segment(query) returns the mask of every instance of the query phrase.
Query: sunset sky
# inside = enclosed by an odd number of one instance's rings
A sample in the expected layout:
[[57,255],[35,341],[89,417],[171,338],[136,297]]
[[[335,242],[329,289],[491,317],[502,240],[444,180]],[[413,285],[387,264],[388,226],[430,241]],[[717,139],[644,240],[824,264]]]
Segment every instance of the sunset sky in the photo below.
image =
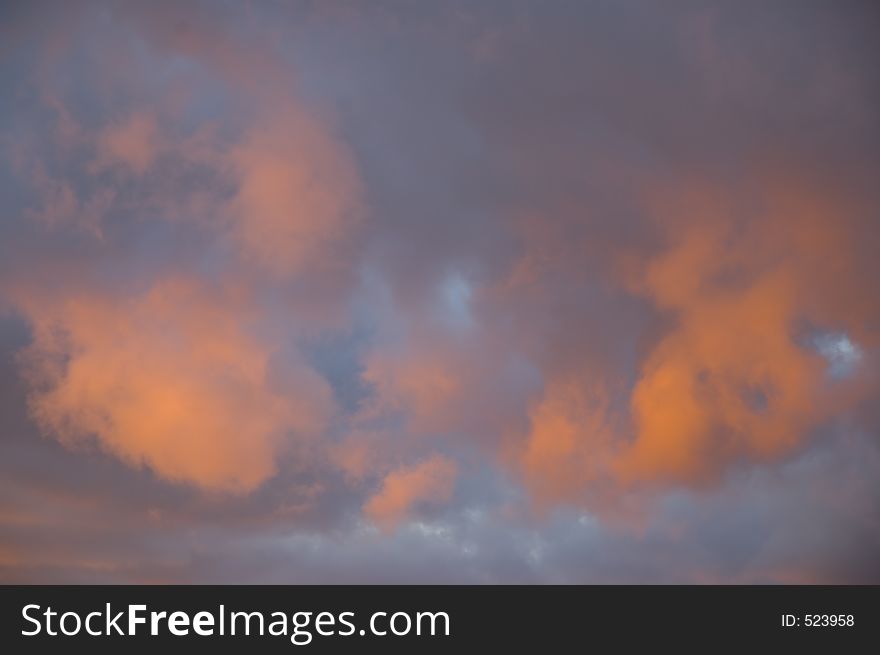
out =
[[880,10],[863,1],[582,1],[2,2],[0,17],[0,582],[272,583],[880,583]]

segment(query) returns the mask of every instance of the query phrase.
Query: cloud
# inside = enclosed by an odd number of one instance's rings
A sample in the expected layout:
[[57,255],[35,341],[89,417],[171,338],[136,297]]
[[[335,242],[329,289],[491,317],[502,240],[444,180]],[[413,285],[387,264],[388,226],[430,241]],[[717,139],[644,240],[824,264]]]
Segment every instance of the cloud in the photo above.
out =
[[414,350],[404,349],[403,353],[381,351],[375,352],[366,363],[363,377],[376,391],[377,405],[372,411],[402,411],[414,424],[414,430],[421,431],[441,429],[450,426],[449,415],[451,408],[459,407],[462,382],[458,367],[440,354],[426,350]]
[[[39,103],[57,130],[24,132],[16,147],[16,172],[31,193],[18,230],[38,230],[47,272],[37,282],[28,275],[29,264],[18,265],[4,286],[5,299],[32,325],[33,341],[21,358],[24,374],[32,383],[31,408],[42,429],[71,448],[94,438],[103,449],[135,467],[146,466],[162,479],[191,484],[210,491],[250,493],[277,472],[277,460],[324,433],[335,405],[327,382],[308,365],[299,340],[312,320],[343,313],[357,261],[356,235],[361,213],[359,177],[351,156],[323,119],[283,85],[290,71],[261,48],[250,51],[220,24],[185,11],[175,15],[194,27],[173,38],[164,31],[166,6],[147,17],[122,6],[107,14],[92,5],[82,7],[83,16],[112,23],[119,29],[101,38],[133,68],[128,75],[92,50],[84,23],[64,36],[40,58]],[[202,112],[200,92],[245,102],[231,111],[222,125]],[[52,256],[53,245],[84,231],[84,253],[60,245],[61,258]],[[63,51],[95,59],[87,74],[60,55]],[[59,83],[57,72],[66,70],[92,97]],[[186,90],[193,64],[205,73]],[[153,98],[142,98],[143,84],[156,84]],[[105,284],[101,270],[115,269],[114,283]],[[269,62],[263,77],[251,74]],[[115,90],[112,100],[101,95],[107,88]],[[168,254],[156,260],[156,245]]]
[[123,122],[108,126],[98,137],[98,157],[109,165],[121,164],[130,167],[134,174],[141,175],[145,173],[154,162],[159,152],[158,129],[155,118],[151,115],[146,113],[136,113],[127,117]]
[[453,460],[440,455],[435,455],[412,466],[399,468],[385,476],[380,490],[368,500],[364,507],[365,514],[385,529],[390,529],[408,517],[420,504],[443,503],[448,501],[452,494],[457,473],[457,466]]
[[836,206],[820,199],[811,200],[808,188],[800,189],[795,204],[786,197],[790,191],[783,185],[764,182],[757,185],[765,211],[758,210],[750,219],[737,219],[737,212],[722,200],[702,204],[692,196],[677,206],[679,220],[666,222],[674,229],[674,246],[648,263],[645,272],[645,291],[659,307],[673,311],[675,327],[659,341],[644,363],[632,396],[632,409],[638,432],[636,440],[619,465],[623,477],[692,480],[711,479],[743,458],[760,462],[791,454],[825,419],[856,404],[859,390],[841,396],[826,380],[827,362],[797,334],[800,321],[818,325],[832,323],[855,326],[855,315],[839,312],[829,313],[821,286],[814,279],[820,260],[829,272],[836,269],[835,280],[854,290],[864,283],[853,276],[846,263],[855,253],[847,244],[853,219],[844,204]]
[[630,582],[855,581],[877,578],[877,412],[880,272],[876,47],[871,12],[831,6],[672,3],[662,8],[553,3],[327,7],[94,1],[51,8],[20,4],[4,20],[0,80],[10,91],[0,116],[0,488],[0,577],[13,580]]
[[[521,439],[518,458],[525,480],[538,498],[566,499],[600,511],[611,508],[638,489],[717,486],[737,468],[775,462],[798,453],[829,420],[853,410],[874,384],[852,367],[849,377],[834,375],[834,365],[815,344],[817,326],[832,326],[855,333],[874,307],[866,303],[842,308],[836,290],[825,288],[817,273],[822,272],[855,295],[867,290],[851,264],[856,254],[849,238],[861,225],[858,213],[802,187],[793,202],[789,185],[764,179],[748,186],[758,208],[742,215],[724,192],[704,194],[694,182],[661,192],[665,200],[646,209],[667,243],[634,263],[625,255],[612,270],[633,293],[645,297],[665,319],[665,326],[642,356],[629,387],[621,391],[614,375],[599,359],[581,367],[543,368],[548,377],[541,395],[533,402],[527,431]],[[577,337],[568,347],[590,346]]]
[[538,502],[543,504],[564,502],[583,497],[585,487],[596,493],[611,474],[610,466],[615,454],[615,436],[607,423],[608,401],[605,391],[600,388],[591,390],[578,381],[553,383],[530,412],[530,429],[520,455],[520,463],[527,483]]
[[339,246],[351,240],[362,213],[359,203],[359,182],[353,163],[344,148],[336,142],[321,123],[307,114],[295,104],[273,109],[274,114],[260,119],[227,154],[227,162],[236,181],[237,190],[229,208],[232,222],[232,233],[244,257],[281,276],[309,274],[318,278],[347,268],[349,252]]
[[102,448],[134,466],[146,466],[165,479],[197,485],[205,489],[241,493],[251,491],[275,473],[278,453],[321,432],[330,410],[329,391],[321,378],[304,366],[288,367],[281,378],[272,371],[273,348],[248,333],[249,311],[238,300],[190,279],[170,279],[161,281],[141,295],[120,299],[87,293],[26,301],[25,311],[33,327],[34,340],[21,357],[35,390],[30,399],[33,414],[43,429],[71,447],[95,437]]

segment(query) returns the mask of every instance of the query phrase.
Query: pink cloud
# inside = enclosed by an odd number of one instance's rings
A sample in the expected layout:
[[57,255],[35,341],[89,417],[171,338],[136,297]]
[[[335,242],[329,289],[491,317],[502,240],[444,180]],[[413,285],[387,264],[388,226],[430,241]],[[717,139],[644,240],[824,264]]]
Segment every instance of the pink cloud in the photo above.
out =
[[457,466],[453,460],[440,455],[434,455],[414,465],[397,469],[385,476],[380,490],[365,503],[364,510],[366,515],[386,530],[390,530],[402,521],[410,517],[413,511],[423,504],[441,504],[447,502],[453,493],[455,480],[457,476]]
[[34,340],[22,356],[24,371],[34,385],[30,400],[32,413],[43,429],[71,448],[95,438],[102,448],[135,467],[146,466],[164,479],[196,485],[205,489],[240,493],[252,491],[275,473],[278,455],[320,434],[332,405],[326,384],[305,365],[287,369],[282,383],[273,379],[271,372],[272,346],[254,338],[247,329],[252,316],[246,304],[194,280],[172,278],[160,281],[142,295],[119,299],[86,291],[58,297],[28,297],[21,305],[34,330]]

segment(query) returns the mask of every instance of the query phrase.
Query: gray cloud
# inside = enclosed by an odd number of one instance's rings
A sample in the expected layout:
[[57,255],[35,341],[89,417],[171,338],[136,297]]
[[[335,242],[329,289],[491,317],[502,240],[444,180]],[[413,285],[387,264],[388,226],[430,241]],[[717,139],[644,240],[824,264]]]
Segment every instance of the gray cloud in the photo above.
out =
[[[876,13],[865,5],[820,2],[516,3],[265,5],[82,2],[53,5],[10,3],[1,22],[0,82],[12,98],[0,112],[0,192],[4,201],[0,231],[0,579],[17,582],[877,582],[880,523],[876,395],[880,310],[876,297],[878,172]],[[165,415],[152,390],[218,373],[225,383],[193,387],[192,402],[223,409],[235,432],[219,438],[199,421],[151,429],[145,418]],[[404,479],[389,529],[379,531],[363,508]],[[860,354],[844,368],[826,359],[828,335],[846,335]],[[218,464],[206,473],[165,435],[175,444],[207,442]],[[231,496],[226,464],[264,451]],[[182,279],[194,290],[183,305],[168,291]],[[425,462],[449,462],[438,485]],[[152,408],[132,424],[120,408]]]

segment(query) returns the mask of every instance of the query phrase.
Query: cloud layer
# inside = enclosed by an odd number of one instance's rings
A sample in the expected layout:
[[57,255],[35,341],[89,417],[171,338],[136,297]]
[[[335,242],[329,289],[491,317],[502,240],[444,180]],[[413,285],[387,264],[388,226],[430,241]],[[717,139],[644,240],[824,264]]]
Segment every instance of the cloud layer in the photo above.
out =
[[[0,569],[8,580],[331,581],[660,581],[877,582],[872,554],[880,543],[876,399],[880,319],[876,174],[880,165],[872,10],[826,4],[672,3],[669,7],[523,3],[441,6],[236,6],[84,2],[60,6],[14,4],[2,12],[0,78],[11,99],[0,112],[0,180],[4,217],[0,229],[0,389],[3,395]],[[76,527],[108,525],[92,544]]]

